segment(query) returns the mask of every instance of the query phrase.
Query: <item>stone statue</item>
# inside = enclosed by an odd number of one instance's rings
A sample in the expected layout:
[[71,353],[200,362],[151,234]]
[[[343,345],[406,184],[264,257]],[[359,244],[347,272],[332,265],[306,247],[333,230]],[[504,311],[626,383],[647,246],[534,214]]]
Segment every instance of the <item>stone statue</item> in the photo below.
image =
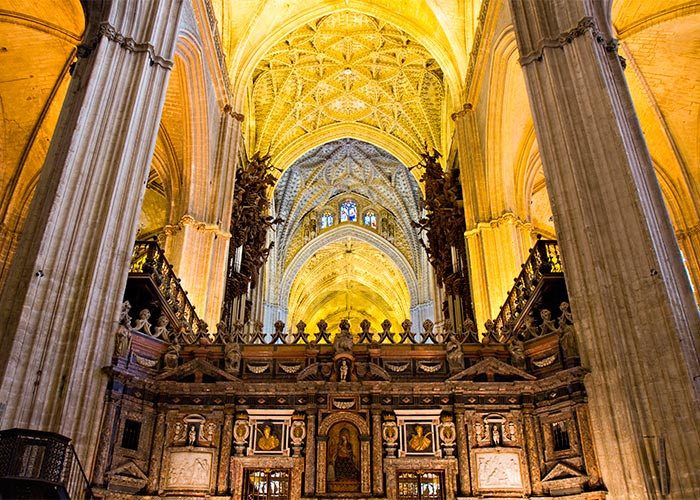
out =
[[522,339],[526,341],[532,338],[539,336],[539,329],[535,324],[535,320],[531,313],[529,313],[523,317],[523,327],[520,335]]
[[572,358],[577,356],[578,354],[576,338],[572,315],[570,311],[568,302],[562,302],[560,306],[561,314],[558,321],[558,327],[561,334],[560,339],[560,344],[564,353],[565,358]]
[[448,365],[451,373],[457,373],[464,369],[463,361],[464,355],[461,346],[457,341],[455,335],[451,334],[448,339],[446,346]]
[[153,333],[153,337],[157,338],[161,338],[168,341],[168,333],[167,328],[169,321],[165,315],[161,315],[158,319]]
[[346,382],[347,382],[349,367],[348,369],[348,364],[346,360],[342,360],[339,371],[339,381]]
[[241,358],[240,345],[235,342],[229,342],[224,347],[224,356],[225,370],[230,373],[234,374],[238,374],[240,370]]
[[197,443],[197,433],[195,425],[190,425],[189,427],[187,439],[187,445],[190,446],[195,446]]
[[502,445],[501,444],[501,434],[498,425],[492,424],[491,427],[491,433],[492,441],[493,445],[498,446]]
[[166,369],[172,369],[178,367],[179,356],[181,349],[181,347],[177,340],[175,342],[169,345],[168,350],[164,355],[164,364]]
[[526,357],[524,351],[524,345],[522,341],[515,339],[508,345],[508,349],[511,355],[511,363],[514,367],[522,370],[526,370]]
[[115,355],[119,357],[123,357],[128,354],[131,343],[131,335],[128,327],[120,323],[117,330],[116,334],[115,345]]
[[557,329],[551,316],[551,312],[547,309],[542,309],[540,312],[540,317],[541,315],[542,322],[540,326],[540,336],[557,331]]
[[151,325],[149,321],[151,314],[148,309],[144,308],[139,313],[139,319],[134,320],[134,324],[133,329],[146,334],[151,335]]

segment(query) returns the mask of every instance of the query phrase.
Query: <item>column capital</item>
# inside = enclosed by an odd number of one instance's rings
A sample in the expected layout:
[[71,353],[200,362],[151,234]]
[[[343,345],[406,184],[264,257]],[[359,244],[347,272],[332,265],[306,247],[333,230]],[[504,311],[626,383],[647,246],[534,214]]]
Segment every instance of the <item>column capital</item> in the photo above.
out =
[[472,111],[473,107],[471,103],[464,103],[462,109],[455,112],[451,114],[451,118],[454,122],[466,115],[468,111]]

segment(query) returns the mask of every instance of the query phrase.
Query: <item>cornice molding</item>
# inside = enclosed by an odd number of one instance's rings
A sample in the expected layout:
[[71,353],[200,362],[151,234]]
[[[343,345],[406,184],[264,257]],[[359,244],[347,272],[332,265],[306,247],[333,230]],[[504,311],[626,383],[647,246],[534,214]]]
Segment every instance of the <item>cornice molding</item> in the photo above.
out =
[[155,48],[151,43],[145,42],[138,42],[132,38],[119,33],[116,28],[107,22],[101,22],[95,35],[90,41],[77,47],[77,57],[82,58],[88,57],[96,47],[102,37],[116,43],[122,48],[133,53],[147,53],[150,59],[151,65],[157,65],[167,70],[173,69],[173,61],[165,58],[155,53]]

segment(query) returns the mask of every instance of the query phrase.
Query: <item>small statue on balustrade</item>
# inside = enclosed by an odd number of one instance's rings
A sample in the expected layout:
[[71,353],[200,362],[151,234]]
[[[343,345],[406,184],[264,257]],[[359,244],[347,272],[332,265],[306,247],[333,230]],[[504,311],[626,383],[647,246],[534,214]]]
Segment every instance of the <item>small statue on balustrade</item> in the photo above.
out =
[[151,325],[149,321],[151,314],[148,309],[144,308],[139,313],[139,318],[134,320],[133,330],[139,331],[148,335],[151,335]]
[[178,364],[181,347],[175,338],[175,342],[169,345],[167,352],[164,355],[164,365],[166,369],[172,369],[177,368]]
[[167,328],[169,321],[165,315],[161,315],[158,319],[154,328],[153,335],[154,338],[161,338],[167,341],[168,337],[168,333]]
[[478,343],[479,339],[478,330],[475,323],[471,318],[467,317],[463,323],[462,330],[465,337],[465,343]]
[[540,312],[540,316],[542,320],[540,327],[540,336],[546,335],[553,332],[557,331],[557,329],[551,315],[551,311],[547,309],[542,309]]
[[535,323],[535,320],[531,313],[529,313],[523,316],[523,326],[520,335],[521,339],[525,341],[539,336],[539,330]]
[[485,323],[485,327],[486,331],[484,335],[481,340],[482,345],[487,345],[493,342],[496,343],[498,342],[498,335],[495,322],[489,318]]
[[577,344],[572,314],[569,308],[570,307],[568,302],[562,302],[560,306],[561,314],[558,320],[558,325],[561,335],[560,340],[560,344],[564,353],[565,358],[573,358],[578,356]]

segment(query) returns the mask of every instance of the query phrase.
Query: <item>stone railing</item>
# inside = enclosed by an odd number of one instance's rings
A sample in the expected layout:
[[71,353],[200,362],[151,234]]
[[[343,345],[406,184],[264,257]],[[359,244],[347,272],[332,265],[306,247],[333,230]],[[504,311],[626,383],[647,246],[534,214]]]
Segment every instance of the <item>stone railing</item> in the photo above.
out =
[[130,269],[130,275],[144,275],[149,277],[157,287],[165,302],[180,323],[180,327],[192,338],[196,338],[207,332],[207,324],[199,318],[187,296],[187,292],[181,287],[180,280],[175,274],[163,251],[155,241],[137,241],[134,246]]
[[68,498],[74,500],[89,500],[94,498],[91,488],[69,438],[54,433],[24,429],[10,429],[0,431],[0,498]]
[[[496,331],[519,330],[543,283],[549,279],[556,279],[563,280],[563,270],[558,245],[555,240],[543,240],[538,237],[538,241],[530,251],[530,255],[523,265],[520,273],[516,279],[515,283],[495,320],[493,321]],[[563,296],[561,300],[567,300]]]

